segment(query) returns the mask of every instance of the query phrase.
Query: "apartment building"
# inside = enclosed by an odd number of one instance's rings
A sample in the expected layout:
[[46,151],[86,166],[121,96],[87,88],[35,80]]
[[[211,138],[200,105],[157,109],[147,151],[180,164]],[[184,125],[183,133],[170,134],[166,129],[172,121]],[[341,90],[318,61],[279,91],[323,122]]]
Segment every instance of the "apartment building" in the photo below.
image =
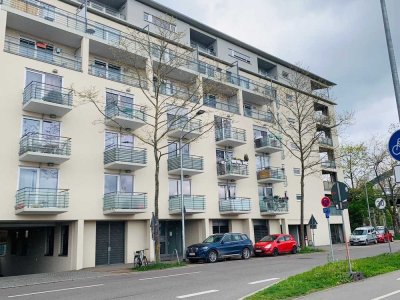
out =
[[[134,250],[148,249],[148,257],[155,258],[150,226],[154,205],[154,161],[151,148],[134,136],[146,129],[145,110],[148,101],[140,88],[140,80],[129,75],[113,58],[122,38],[130,31],[146,32],[156,38],[159,27],[172,31],[185,33],[180,46],[191,51],[191,64],[182,68],[164,87],[164,94],[188,94],[188,78],[193,78],[204,87],[201,99],[209,117],[215,118],[216,127],[197,141],[178,149],[178,139],[184,128],[179,126],[167,139],[170,154],[161,160],[159,205],[162,258],[168,259],[177,252],[182,254],[181,231],[181,189],[184,195],[186,245],[199,242],[212,233],[229,232],[244,232],[254,241],[269,233],[291,233],[298,239],[300,227],[300,166],[298,161],[289,155],[282,144],[287,142],[270,133],[273,125],[272,114],[279,112],[278,100],[282,97],[291,97],[280,92],[289,73],[302,71],[289,63],[226,35],[175,11],[149,0],[89,0],[86,16],[79,1],[0,0],[0,63],[2,67],[1,126],[3,130],[3,146],[0,151],[0,275],[7,275],[80,269],[105,264],[133,262]],[[328,157],[317,167],[317,175],[306,178],[305,220],[314,215],[318,222],[318,228],[314,233],[316,245],[329,244],[328,226],[320,204],[321,197],[330,193],[331,183],[344,178],[335,163],[335,148],[338,144],[336,133],[326,127],[330,115],[334,115],[335,104],[324,91],[333,86],[332,82],[307,72],[316,100],[316,132],[321,132],[319,151]],[[343,241],[343,219],[348,233],[350,229],[347,212],[343,216],[332,207],[331,226],[334,242]],[[86,104],[72,90],[94,87],[105,105],[102,115],[94,105]],[[129,134],[114,127],[115,119],[122,128],[130,128]],[[312,239],[310,228],[306,226],[307,238]],[[171,22],[165,20],[164,15],[172,16]],[[184,165],[179,162],[183,155]]]

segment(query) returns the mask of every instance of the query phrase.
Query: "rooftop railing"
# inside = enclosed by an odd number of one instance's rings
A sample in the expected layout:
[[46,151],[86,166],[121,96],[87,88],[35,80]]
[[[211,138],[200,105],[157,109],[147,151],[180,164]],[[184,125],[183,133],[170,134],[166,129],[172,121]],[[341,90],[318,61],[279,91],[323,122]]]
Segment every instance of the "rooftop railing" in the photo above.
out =
[[13,54],[37,60],[59,66],[78,71],[82,71],[81,62],[81,58],[68,55],[64,54],[58,54],[48,50],[38,48],[38,49],[19,42],[21,40],[11,37],[7,36],[5,40],[4,51]]
[[32,208],[68,208],[69,202],[69,191],[65,189],[34,188],[27,187],[17,190],[16,197],[16,204],[15,209]]
[[205,96],[203,99],[203,104],[206,106],[218,109],[224,111],[230,112],[232,113],[239,114],[239,108],[237,104],[232,104],[225,101],[222,101],[218,99],[210,97]]
[[198,43],[191,41],[191,47],[196,49],[200,52],[201,52],[215,56],[216,56],[216,51],[215,53],[214,49],[207,47],[199,43]]
[[44,154],[48,154],[68,156],[71,154],[71,139],[69,138],[51,135],[46,134],[32,133],[28,133],[21,138],[20,142],[19,155],[22,155],[27,152],[35,152]]
[[112,192],[104,194],[103,201],[103,210],[105,211],[117,209],[124,210],[124,209],[129,210],[134,210],[136,209],[141,210],[147,208],[147,193],[140,193],[134,192],[130,193],[124,192]]
[[142,148],[132,147],[120,145],[113,145],[113,146],[106,148],[104,152],[104,164],[107,164],[115,162],[121,162],[141,164],[146,164],[147,160],[147,153],[146,149]]
[[23,104],[25,104],[32,99],[37,100],[41,100],[45,102],[51,102],[49,103],[59,104],[67,106],[72,106],[73,96],[73,92],[71,89],[67,89],[57,86],[55,86],[39,82],[32,82],[24,88],[23,99]]
[[220,212],[250,212],[251,210],[251,202],[250,198],[235,197],[237,198],[232,198],[220,199],[219,202],[219,208]]
[[[204,211],[205,209],[205,196],[203,195],[188,195],[184,194],[183,199],[185,210],[189,211]],[[169,197],[169,211],[181,211],[182,206],[181,203],[181,195],[172,195],[170,196]]]

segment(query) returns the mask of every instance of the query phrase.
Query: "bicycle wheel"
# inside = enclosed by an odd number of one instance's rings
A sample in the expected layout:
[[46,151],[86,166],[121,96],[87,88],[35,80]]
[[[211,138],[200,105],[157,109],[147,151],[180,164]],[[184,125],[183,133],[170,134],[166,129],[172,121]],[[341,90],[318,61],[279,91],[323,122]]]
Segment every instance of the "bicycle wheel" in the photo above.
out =
[[148,266],[148,261],[146,256],[144,256],[143,259],[143,266]]
[[140,265],[142,265],[139,257],[137,255],[134,259],[134,268],[138,268],[142,266]]

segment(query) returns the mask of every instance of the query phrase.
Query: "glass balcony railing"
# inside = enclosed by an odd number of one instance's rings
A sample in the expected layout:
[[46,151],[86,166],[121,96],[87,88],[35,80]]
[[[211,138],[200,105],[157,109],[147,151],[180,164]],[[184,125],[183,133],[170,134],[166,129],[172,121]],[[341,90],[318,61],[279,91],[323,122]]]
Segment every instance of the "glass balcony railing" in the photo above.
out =
[[86,3],[88,3],[88,7],[89,7],[96,10],[101,12],[112,16],[118,18],[125,21],[126,17],[124,14],[117,10],[109,6],[107,6],[102,3],[97,2],[97,1],[90,0]]
[[265,167],[267,168],[259,169],[257,172],[257,179],[260,180],[264,180],[281,181],[285,181],[286,179],[286,177],[283,169],[274,167]]
[[[203,171],[203,157],[199,156],[187,155],[183,155],[182,160],[182,168],[185,169]],[[180,155],[168,158],[168,171],[176,170],[181,168],[181,158]]]
[[272,112],[267,112],[251,108],[248,108],[244,107],[244,116],[253,118],[258,120],[267,122],[272,123],[274,123],[274,120]]
[[321,162],[321,167],[324,168],[330,168],[334,169],[336,168],[336,164],[335,161],[331,160],[326,160]]
[[220,128],[216,127],[215,134],[215,139],[216,141],[220,141],[226,139],[233,139],[239,141],[246,142],[246,131],[243,129],[241,129],[234,127]]
[[333,146],[333,142],[331,138],[325,137],[319,137],[318,140],[319,144],[329,146],[333,147],[331,146]]
[[39,82],[32,82],[25,87],[23,95],[23,104],[25,104],[31,100],[41,100],[45,102],[64,105],[72,107],[73,96],[73,92],[72,90]]
[[276,89],[272,88],[269,83],[264,84],[257,82],[254,81],[248,78],[243,76],[239,76],[239,86],[251,92],[259,94],[271,100],[275,100],[276,98]]
[[184,117],[177,117],[175,120],[175,116],[171,115],[168,115],[168,121],[169,129],[170,131],[175,130],[179,130],[183,132],[189,132],[195,134],[201,134],[202,130],[201,131],[202,123],[200,120],[194,120],[188,121],[188,119]]
[[289,209],[288,208],[288,202],[287,200],[283,200],[272,197],[266,197],[260,196],[259,202],[260,210],[261,213],[276,214],[284,213],[288,213]]
[[107,148],[104,152],[104,163],[105,165],[116,162],[122,162],[142,165],[146,164],[147,160],[147,153],[146,149],[142,148],[132,147],[120,145],[114,145]]
[[239,197],[241,198],[234,198],[220,199],[219,202],[219,208],[220,212],[243,212],[243,213],[252,211],[251,210],[251,202],[250,198],[245,198]]
[[70,156],[71,152],[71,139],[69,138],[51,135],[35,133],[28,133],[21,138],[20,142],[19,155],[22,155],[28,152],[34,152],[42,154],[48,154],[57,155]]
[[261,138],[257,138],[254,140],[255,146],[255,148],[270,147],[282,149],[282,143],[279,139],[267,137],[259,137]]
[[166,96],[173,97],[180,99],[186,100],[191,102],[198,103],[199,99],[195,92],[191,92],[191,91],[179,88],[175,86],[172,88],[168,88],[164,86],[160,86],[159,93]]
[[220,176],[226,175],[241,176],[247,176],[249,175],[248,170],[248,165],[246,164],[239,164],[233,163],[230,161],[225,161],[217,163],[217,175]]
[[[183,195],[183,199],[184,205],[186,211],[204,211],[205,209],[205,196],[201,195]],[[171,195],[173,196],[169,196],[169,211],[180,212],[182,207],[181,204],[181,195]]]
[[119,101],[115,103],[110,103],[106,105],[105,112],[106,118],[113,119],[111,118],[117,117],[121,117],[129,119],[142,121],[145,122],[146,120],[145,108],[144,106],[136,105],[131,103],[120,101]]
[[107,79],[113,81],[125,84],[131,86],[140,88],[147,89],[147,82],[144,80],[140,80],[139,78],[121,73],[122,72],[115,71],[91,64],[89,67],[89,74],[99,77]]
[[191,41],[191,47],[196,49],[200,52],[201,52],[215,56],[216,56],[216,53],[212,47],[207,47],[199,43],[198,43]]
[[321,124],[325,124],[329,125],[330,124],[330,120],[329,116],[324,114],[316,113],[315,116],[315,120],[316,122]]
[[16,194],[16,202],[15,209],[17,210],[27,208],[44,209],[53,208],[60,209],[64,209],[68,208],[69,202],[69,191],[64,189],[33,188],[25,187],[26,188],[19,189]]
[[103,211],[116,210],[143,210],[147,208],[147,193],[140,193],[134,192],[130,193],[122,192],[113,192],[104,194],[103,201]]
[[10,53],[44,62],[66,68],[78,71],[82,71],[81,62],[81,58],[68,55],[64,54],[57,54],[51,51],[39,49],[34,48],[25,44],[21,44],[19,39],[17,39],[10,37],[6,37],[4,47],[4,51]]
[[215,98],[207,97],[206,95],[203,100],[203,104],[206,106],[218,109],[224,111],[230,112],[232,113],[239,114],[239,106],[238,108],[237,104],[232,104],[225,101],[222,101]]

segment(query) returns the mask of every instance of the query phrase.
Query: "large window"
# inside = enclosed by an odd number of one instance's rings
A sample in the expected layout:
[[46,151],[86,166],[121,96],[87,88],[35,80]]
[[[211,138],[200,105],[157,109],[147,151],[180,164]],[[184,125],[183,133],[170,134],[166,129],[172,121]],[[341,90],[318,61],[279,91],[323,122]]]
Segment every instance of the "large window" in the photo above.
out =
[[[179,187],[181,186],[180,181],[179,179],[169,179],[169,196],[175,196],[180,195],[181,188]],[[182,189],[183,195],[191,195],[191,181],[189,180],[183,180],[183,191]]]
[[219,199],[235,199],[236,197],[236,185],[232,184],[219,184]]
[[54,46],[51,44],[45,42],[39,41],[34,40],[29,38],[25,38],[21,37],[19,41],[20,43],[19,51],[21,55],[29,57],[36,58],[40,60],[51,61],[53,60],[53,56]]
[[270,167],[270,156],[264,155],[256,155],[256,169],[259,170],[264,169]]
[[265,199],[263,198],[267,199],[273,197],[273,193],[272,184],[266,184],[268,185],[260,186],[258,188],[258,193],[260,198]]
[[133,176],[129,175],[116,175],[106,174],[105,177],[105,181],[104,192],[105,194],[112,193],[133,193],[134,187],[134,180]]
[[121,81],[121,67],[110,63],[99,60],[95,59],[97,60],[94,60],[94,75],[101,77],[106,78],[117,81]]
[[182,149],[179,149],[179,143],[174,141],[173,142],[169,142],[168,147],[168,157],[172,158],[177,156],[180,155],[181,152],[183,156],[187,156],[190,155],[190,151],[189,144],[182,144]]
[[128,135],[115,132],[106,131],[105,134],[105,149],[113,148],[115,147],[132,148],[134,145],[134,138],[132,135]]
[[32,168],[27,168],[23,167],[25,168],[20,168],[19,173],[19,189],[27,188],[28,189],[38,189],[36,188],[45,189],[56,190],[58,186],[58,169]]

